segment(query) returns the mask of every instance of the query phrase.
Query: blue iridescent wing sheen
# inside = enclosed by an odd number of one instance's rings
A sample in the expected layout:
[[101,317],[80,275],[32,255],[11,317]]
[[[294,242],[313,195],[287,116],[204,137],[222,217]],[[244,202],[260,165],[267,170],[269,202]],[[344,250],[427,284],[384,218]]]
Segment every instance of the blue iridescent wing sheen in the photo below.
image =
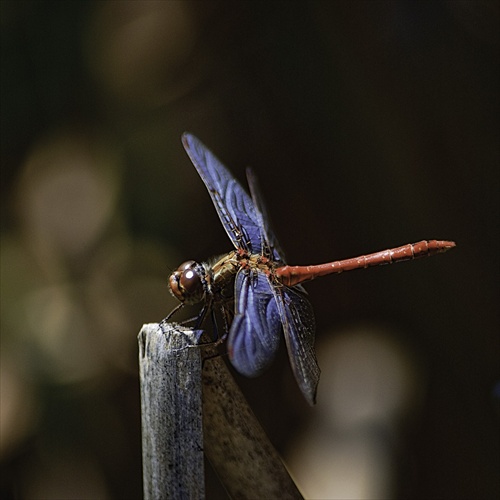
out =
[[[311,405],[315,404],[317,388],[320,375],[320,370],[317,362],[314,348],[315,330],[315,322],[312,307],[307,297],[307,293],[301,285],[291,288],[278,284],[273,290],[275,297],[275,304],[278,309],[280,316],[292,370],[300,388],[306,399]],[[264,233],[264,239],[269,245],[274,260],[285,263],[284,254],[271,227],[256,178],[252,170],[247,167],[247,177],[251,195],[261,217],[260,224]]]
[[242,248],[252,253],[261,253],[264,246],[264,235],[260,226],[262,218],[250,197],[239,183],[221,163],[197,138],[185,132],[181,138],[185,149],[207,188],[226,232],[236,248]]
[[[235,315],[228,335],[228,353],[233,366],[242,374],[250,377],[259,375],[272,361],[279,346],[281,330],[283,330],[293,372],[300,388],[310,404],[314,404],[320,372],[314,350],[315,325],[313,312],[305,291],[300,285],[292,288],[273,282],[264,272],[242,268],[235,277]],[[264,204],[258,190],[257,182],[251,171],[247,172],[252,199],[238,182],[210,151],[194,136],[184,133],[182,140],[186,150],[208,190],[225,230],[236,248],[242,248],[252,253],[263,254],[280,263],[286,261],[268,221]]]
[[302,392],[309,403],[314,406],[316,399],[316,395],[320,374],[320,369],[318,365],[314,349],[315,329],[315,323],[314,314],[306,292],[300,285],[292,288],[283,285],[274,289],[276,303],[281,319],[286,344],[293,373]]
[[266,255],[276,261],[285,263],[285,259],[284,254],[272,229],[258,184],[257,179],[252,169],[247,168],[246,173],[252,199],[257,209],[257,215],[260,216],[260,226],[263,233],[263,241],[268,244],[269,248],[266,251],[271,255]]
[[229,359],[237,371],[246,376],[251,377],[259,375],[272,361],[279,346],[281,334],[281,318],[277,307],[272,284],[269,279],[263,272],[247,269],[241,269],[237,274],[235,280],[235,314],[228,336],[228,349]]

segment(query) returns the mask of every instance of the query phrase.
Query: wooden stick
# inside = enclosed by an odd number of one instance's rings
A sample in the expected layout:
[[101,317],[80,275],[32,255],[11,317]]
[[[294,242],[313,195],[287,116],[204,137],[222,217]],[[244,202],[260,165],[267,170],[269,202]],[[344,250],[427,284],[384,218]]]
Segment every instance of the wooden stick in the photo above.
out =
[[[174,324],[144,325],[139,336],[140,353],[144,494],[146,500],[165,498],[204,498],[202,450],[231,497],[239,500],[262,498],[299,499],[303,498],[278,455],[247,403],[223,360],[211,346],[184,348],[198,342],[199,334]],[[201,446],[201,413],[203,413],[203,450]],[[205,358],[202,375],[200,359],[201,352]],[[200,389],[203,376],[203,411]],[[201,342],[209,342],[205,337]]]
[[201,404],[201,365],[200,348],[187,347],[197,345],[199,334],[174,324],[145,324],[138,335],[141,395],[143,471],[144,500],[175,499],[201,499],[205,497],[202,423]]
[[265,499],[303,499],[301,495],[276,451],[254,415],[222,358],[206,347],[204,351],[203,384],[203,423],[205,454],[231,497],[239,500],[260,498]]

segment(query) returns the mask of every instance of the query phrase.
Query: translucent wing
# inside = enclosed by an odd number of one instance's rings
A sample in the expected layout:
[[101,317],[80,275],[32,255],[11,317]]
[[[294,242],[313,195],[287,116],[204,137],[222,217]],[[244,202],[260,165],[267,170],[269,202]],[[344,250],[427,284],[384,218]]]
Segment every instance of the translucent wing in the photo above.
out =
[[281,318],[286,343],[290,361],[295,378],[306,399],[311,405],[315,404],[317,388],[320,375],[320,370],[317,362],[314,348],[315,330],[315,323],[313,311],[304,289],[300,286],[292,288],[284,286],[275,289],[276,302]]
[[224,227],[228,235],[236,248],[242,248],[252,253],[261,253],[263,248],[264,236],[260,226],[262,217],[252,200],[239,183],[211,152],[196,138],[190,134],[184,132],[182,139],[185,149],[207,188]]
[[257,214],[261,217],[260,226],[263,233],[263,241],[269,245],[268,251],[273,260],[285,263],[285,256],[272,229],[258,184],[257,179],[252,169],[247,168],[246,172],[251,196],[255,205],[257,208]]
[[279,346],[281,331],[281,319],[277,308],[272,284],[264,273],[247,269],[238,271],[235,281],[235,315],[228,335],[228,351],[231,362],[237,371],[246,376],[250,377],[259,375],[272,361]]

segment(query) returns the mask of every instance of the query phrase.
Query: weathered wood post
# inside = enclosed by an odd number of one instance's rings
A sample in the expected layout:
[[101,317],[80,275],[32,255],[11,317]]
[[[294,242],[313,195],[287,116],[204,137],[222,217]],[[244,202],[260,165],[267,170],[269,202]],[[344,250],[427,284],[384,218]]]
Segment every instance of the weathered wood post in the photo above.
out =
[[201,362],[200,349],[189,347],[197,344],[199,334],[174,324],[145,324],[138,335],[140,375],[143,470],[143,488],[145,500],[175,499],[204,499],[204,473],[202,425]]
[[[277,453],[247,403],[223,360],[211,346],[196,347],[201,334],[171,323],[144,325],[139,335],[141,393],[144,496],[146,500],[163,499],[204,498],[203,451],[231,497],[240,500],[260,498],[271,499],[303,499]],[[205,359],[202,370],[201,356]]]

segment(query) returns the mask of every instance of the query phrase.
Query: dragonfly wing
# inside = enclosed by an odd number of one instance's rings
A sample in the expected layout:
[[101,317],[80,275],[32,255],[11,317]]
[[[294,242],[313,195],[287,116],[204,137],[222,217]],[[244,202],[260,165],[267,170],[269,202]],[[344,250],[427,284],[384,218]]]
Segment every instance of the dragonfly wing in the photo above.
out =
[[314,348],[315,328],[314,314],[306,292],[301,286],[291,288],[283,286],[275,289],[276,301],[281,318],[286,343],[290,361],[295,378],[306,399],[311,405],[315,404],[317,388],[320,375],[320,371],[317,361]]
[[251,377],[259,375],[272,361],[279,346],[281,331],[281,320],[277,307],[272,285],[266,275],[262,272],[245,269],[239,271],[235,279],[235,315],[228,335],[228,352],[231,362],[237,371],[246,376]]
[[263,246],[263,237],[260,226],[262,218],[250,197],[239,183],[214,155],[193,135],[184,132],[182,139],[185,149],[207,188],[224,227],[226,231],[236,248],[242,248],[247,250],[251,253],[261,253]]
[[264,242],[268,244],[271,256],[273,260],[285,263],[285,256],[272,229],[265,205],[263,201],[257,179],[252,169],[247,168],[246,171],[251,196],[254,203],[257,208],[257,213],[260,218],[260,226],[262,229]]

